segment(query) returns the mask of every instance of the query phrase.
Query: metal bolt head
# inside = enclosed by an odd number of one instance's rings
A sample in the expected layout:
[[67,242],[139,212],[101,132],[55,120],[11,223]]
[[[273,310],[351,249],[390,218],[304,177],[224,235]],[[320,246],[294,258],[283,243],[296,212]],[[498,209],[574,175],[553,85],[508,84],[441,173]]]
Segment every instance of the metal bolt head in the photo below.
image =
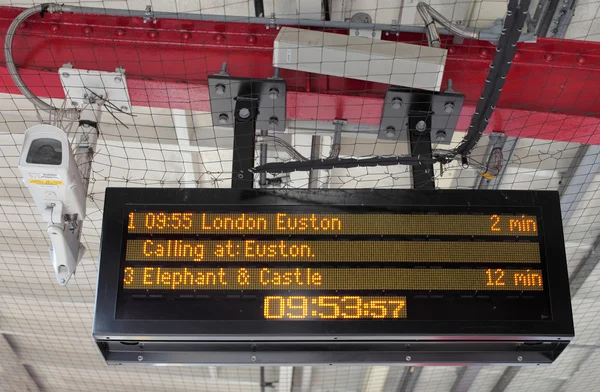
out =
[[271,88],[269,91],[269,98],[273,100],[275,100],[277,99],[279,94],[279,90],[276,88]]
[[225,85],[221,84],[217,84],[215,87],[215,93],[218,95],[224,95],[226,90],[226,89]]
[[123,106],[120,107],[121,111],[125,112],[129,111],[129,110],[128,106],[123,105]]
[[394,127],[392,126],[388,126],[386,129],[386,137],[391,138],[395,137],[396,135],[396,131]]
[[447,136],[446,132],[443,130],[438,130],[436,133],[436,140],[439,142],[445,141]]
[[244,119],[245,119],[250,117],[250,110],[246,108],[241,108],[239,112],[239,116]]
[[73,107],[77,107],[78,106],[78,102],[74,101],[71,101],[71,103]]
[[406,356],[405,360],[406,358],[406,361],[410,362],[412,360],[411,356]]
[[219,123],[223,125],[227,124],[229,120],[229,116],[225,113],[221,113],[219,116]]
[[522,362],[523,361],[523,357],[522,356],[518,356],[517,359],[517,361]]
[[64,78],[65,78],[65,79],[70,77],[70,74],[68,72],[64,72],[60,75]]
[[421,120],[422,121],[417,122],[416,126],[416,130],[419,132],[424,132],[426,129],[426,125],[425,121]]
[[143,359],[143,356],[139,356],[137,357],[138,361],[141,361],[139,362],[143,361],[144,357]]
[[398,97],[394,97],[391,102],[392,106],[393,109],[397,110],[401,108],[402,106],[402,99]]
[[444,108],[445,113],[449,114],[453,113],[454,109],[455,108],[454,103],[450,102],[446,102],[448,103],[445,103]]
[[253,355],[252,357],[251,355],[251,361],[255,362],[257,359],[257,357]]
[[279,125],[279,122],[278,117],[277,117],[274,116],[269,119],[269,123],[271,127],[275,127]]
[[114,78],[114,82],[116,83],[120,83],[122,82],[122,78],[117,76],[117,77]]
[[65,279],[61,278],[60,280],[60,284],[65,284],[66,280],[65,282]]

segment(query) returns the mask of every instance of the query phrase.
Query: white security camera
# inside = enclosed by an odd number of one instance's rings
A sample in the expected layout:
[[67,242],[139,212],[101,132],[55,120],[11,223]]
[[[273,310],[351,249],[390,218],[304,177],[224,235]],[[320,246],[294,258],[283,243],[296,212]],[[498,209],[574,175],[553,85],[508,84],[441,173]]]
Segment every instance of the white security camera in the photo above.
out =
[[64,285],[74,273],[84,249],[80,244],[81,224],[85,216],[85,202],[86,190],[82,176],[75,161],[67,135],[62,129],[46,124],[41,124],[29,128],[25,133],[24,141],[19,163],[19,167],[25,184],[28,188],[43,218],[47,223],[51,241],[50,253],[57,278],[60,284]]

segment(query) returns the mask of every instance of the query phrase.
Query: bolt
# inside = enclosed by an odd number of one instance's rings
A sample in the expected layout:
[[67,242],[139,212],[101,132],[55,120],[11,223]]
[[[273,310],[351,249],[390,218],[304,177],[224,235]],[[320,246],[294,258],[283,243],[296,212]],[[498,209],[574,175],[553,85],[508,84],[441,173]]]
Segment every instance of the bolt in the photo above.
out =
[[271,88],[269,91],[269,98],[273,100],[275,100],[277,99],[279,94],[279,90],[276,88]]
[[229,120],[229,116],[225,113],[221,113],[219,116],[219,123],[223,125],[227,124]]
[[216,34],[214,38],[216,42],[220,43],[224,41],[225,40],[225,36],[222,34]]
[[66,280],[65,282],[65,279],[61,278],[60,281],[61,284],[65,284]]
[[243,179],[244,176],[243,173],[240,173],[237,175],[238,179]]
[[485,57],[488,56],[489,53],[487,49],[481,49],[480,51],[480,55],[481,57]]
[[401,108],[402,106],[402,99],[398,97],[394,97],[391,102],[392,106],[393,109],[397,110]]
[[75,101],[71,101],[71,103],[73,107],[77,107],[78,105],[79,104]]
[[70,77],[70,74],[68,72],[64,72],[61,74],[64,79],[65,77],[65,79]]
[[360,33],[359,30],[355,30],[355,34],[357,37]]
[[386,137],[391,138],[392,138],[396,136],[396,131],[394,127],[392,126],[388,126],[386,129]]
[[139,356],[137,357],[138,361],[141,361],[139,362],[143,361],[144,357],[143,359],[143,356]]
[[215,87],[215,93],[218,95],[224,95],[226,90],[226,89],[225,85],[221,84],[217,84]]
[[412,360],[411,356],[406,356],[405,360],[406,358],[406,361],[410,362]]
[[241,108],[239,111],[239,116],[244,119],[246,119],[250,117],[250,110],[247,108]]
[[438,130],[436,133],[436,140],[439,142],[445,141],[447,136],[446,132],[443,130]]
[[255,44],[257,41],[257,37],[253,35],[249,35],[247,38],[248,45],[249,44]]
[[187,32],[183,32],[181,36],[183,40],[187,40],[186,41],[190,39],[191,37],[191,33]]
[[416,130],[419,132],[424,132],[426,129],[426,125],[425,121],[421,120],[422,121],[417,122],[416,126]]
[[517,51],[516,51],[514,55],[514,59],[517,60],[521,58],[521,52]]
[[453,113],[454,109],[455,108],[454,103],[450,102],[446,102],[444,106],[444,112],[448,114],[449,114]]
[[60,30],[60,26],[58,24],[54,24],[50,26],[52,27],[50,28],[52,32],[58,32]]
[[89,35],[93,33],[93,28],[89,26],[86,26],[84,29],[84,33],[87,35]]
[[550,62],[554,60],[554,56],[550,53],[546,53],[544,56],[544,60],[547,62]]
[[22,22],[19,27],[19,29],[24,29],[28,27],[28,23],[26,22]]
[[116,35],[121,37],[125,35],[126,33],[127,32],[123,29],[119,28],[120,29],[117,29],[115,33],[116,33]]
[[269,125],[272,127],[276,127],[280,124],[279,123],[278,117],[277,117],[274,116],[269,119]]
[[517,361],[522,362],[523,361],[523,357],[522,356],[518,356],[517,359]]
[[117,76],[117,77],[114,78],[114,82],[116,83],[120,83],[122,82],[122,78]]
[[456,50],[457,51],[455,47],[449,47],[448,50],[449,54],[456,54]]
[[253,355],[252,357],[251,355],[251,361],[255,362],[257,359],[257,357]]
[[120,107],[121,111],[126,112],[129,110],[128,106],[123,105],[123,106]]
[[586,63],[586,58],[582,56],[578,56],[577,59],[577,63],[580,65],[582,65]]
[[154,39],[158,37],[158,32],[153,30],[147,33],[148,37]]

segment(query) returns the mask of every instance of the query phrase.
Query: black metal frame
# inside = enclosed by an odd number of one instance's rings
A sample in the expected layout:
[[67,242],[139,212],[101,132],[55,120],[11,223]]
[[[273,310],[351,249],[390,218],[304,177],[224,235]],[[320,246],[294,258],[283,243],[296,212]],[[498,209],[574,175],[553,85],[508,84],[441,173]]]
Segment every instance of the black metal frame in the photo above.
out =
[[[237,189],[249,189],[253,188],[254,176],[250,170],[254,165],[256,129],[256,117],[258,113],[259,98],[258,94],[254,91],[252,83],[242,83],[236,101],[234,113],[235,122],[234,123],[233,148],[232,175],[232,188]],[[246,111],[248,116],[244,117],[240,115],[240,111]]]
[[[331,340],[344,341],[392,340],[416,340],[519,341],[568,341],[573,335],[572,317],[558,194],[554,192],[492,191],[434,191],[388,190],[321,191],[305,190],[234,190],[109,188],[106,193],[94,332],[94,337],[99,341],[115,340],[182,341],[216,341],[296,340],[305,341]],[[345,321],[308,321],[277,323],[268,320],[254,321],[196,321],[126,320],[116,319],[117,294],[121,276],[120,266],[126,207],[129,203],[148,206],[181,205],[189,209],[191,205],[218,206],[246,206],[250,209],[259,211],[278,206],[305,206],[318,207],[328,211],[335,211],[336,206],[385,206],[393,211],[395,207],[424,212],[434,211],[437,205],[476,211],[478,207],[512,206],[518,209],[536,207],[541,209],[540,231],[548,234],[542,250],[547,256],[547,280],[553,319],[549,321],[508,321],[490,320],[486,322],[450,321],[443,323],[404,320],[400,323],[387,321],[359,320],[349,323]]]
[[[421,94],[415,94],[412,98],[411,105],[408,114],[408,130],[411,156],[416,157],[432,158],[431,134],[432,124],[432,115],[434,115],[431,109],[431,95]],[[419,165],[415,165],[411,167],[413,184],[413,189],[420,190],[435,190],[435,184],[433,164],[423,164]],[[424,123],[426,127],[422,130],[417,130],[417,124]]]

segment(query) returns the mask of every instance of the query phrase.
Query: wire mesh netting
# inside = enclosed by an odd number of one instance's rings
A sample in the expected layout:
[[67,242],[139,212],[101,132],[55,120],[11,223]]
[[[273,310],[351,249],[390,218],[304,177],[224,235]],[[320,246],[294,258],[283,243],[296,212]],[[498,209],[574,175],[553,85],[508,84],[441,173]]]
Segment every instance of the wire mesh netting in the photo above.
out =
[[[422,15],[415,2],[322,1],[237,1],[69,2],[58,13],[42,8],[20,24],[11,42],[12,56],[26,87],[55,109],[41,110],[14,85],[6,56],[0,64],[0,366],[0,391],[102,391],[112,389],[138,391],[297,391],[301,392],[400,391],[599,391],[598,273],[600,222],[600,134],[598,130],[600,63],[599,1],[581,3],[565,2],[564,11],[552,2],[430,2],[431,7],[449,21],[446,26],[435,18],[442,34],[436,44],[435,32],[424,33]],[[576,337],[553,365],[536,367],[477,366],[437,367],[399,366],[131,367],[107,366],[91,338],[105,187],[192,188],[229,188],[238,173],[231,170],[240,150],[234,150],[233,107],[229,113],[211,111],[216,91],[208,88],[208,77],[225,71],[230,78],[247,78],[267,84],[270,79],[285,81],[285,115],[257,130],[252,168],[268,165],[269,170],[248,171],[256,187],[287,189],[427,188],[432,181],[413,182],[413,163],[429,162],[436,189],[554,190],[560,192],[576,332]],[[26,129],[43,122],[65,130],[76,156],[94,134],[96,127],[73,118],[74,111],[98,125],[99,132],[91,163],[81,241],[87,250],[68,285],[59,286],[48,252],[48,229],[18,169]],[[432,141],[432,150],[417,154],[410,149],[408,125],[382,123],[386,93],[397,77],[403,80],[404,93],[432,97],[435,92],[464,94],[456,126],[418,134],[415,141]],[[337,34],[330,46],[298,41],[297,53],[285,48],[278,72],[273,68],[275,39],[285,26],[311,32]],[[0,3],[0,35],[4,40],[15,17],[35,3],[7,1]],[[518,39],[517,13],[507,16],[507,9],[531,12],[521,20],[521,42],[534,36],[565,37],[573,41],[540,39],[502,47],[507,39]],[[89,70],[110,73],[109,78],[86,79]],[[445,35],[454,28],[483,39]],[[287,56],[300,56],[303,48],[312,49],[290,67]],[[401,52],[396,43],[411,44],[412,55]],[[441,48],[438,57],[425,50]],[[73,90],[78,81],[87,88]]]

